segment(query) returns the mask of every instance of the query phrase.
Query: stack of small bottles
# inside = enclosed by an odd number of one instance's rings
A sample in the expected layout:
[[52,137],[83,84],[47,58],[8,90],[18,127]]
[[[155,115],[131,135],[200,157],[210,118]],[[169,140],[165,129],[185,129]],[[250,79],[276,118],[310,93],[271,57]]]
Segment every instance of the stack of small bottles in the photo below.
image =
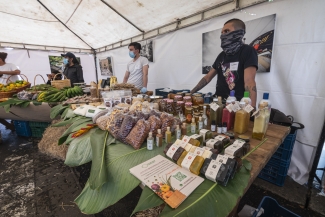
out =
[[[230,138],[224,135],[219,135],[212,139],[212,133],[207,130],[201,130],[200,135],[196,134],[189,136],[184,135],[174,143],[170,143],[165,147],[164,152],[166,156],[176,162],[180,167],[184,168],[197,175],[201,174],[210,180],[226,186],[230,178],[233,178],[240,158],[248,152],[250,147],[249,143],[243,140],[236,140],[231,145]],[[220,153],[224,151],[224,155]]]

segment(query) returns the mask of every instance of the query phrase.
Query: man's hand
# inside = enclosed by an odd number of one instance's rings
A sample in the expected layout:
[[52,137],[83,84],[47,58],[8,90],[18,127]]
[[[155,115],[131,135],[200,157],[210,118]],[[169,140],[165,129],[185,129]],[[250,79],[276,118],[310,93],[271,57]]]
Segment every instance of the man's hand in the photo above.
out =
[[203,88],[214,78],[217,73],[217,71],[213,68],[211,68],[207,75],[204,76],[199,82],[191,91],[190,93],[192,94],[195,93]]
[[245,90],[250,92],[251,103],[254,108],[256,107],[257,92],[256,87],[255,77],[256,75],[256,68],[252,66],[247,68],[244,71],[244,80]]

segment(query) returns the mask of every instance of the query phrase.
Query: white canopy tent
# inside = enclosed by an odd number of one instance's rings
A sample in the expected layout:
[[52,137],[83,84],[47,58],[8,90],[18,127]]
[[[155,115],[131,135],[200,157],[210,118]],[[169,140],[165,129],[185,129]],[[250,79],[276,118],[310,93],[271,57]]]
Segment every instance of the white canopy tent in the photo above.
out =
[[[276,24],[274,46],[271,69],[271,73],[260,73],[256,76],[258,95],[258,101],[264,92],[269,92],[273,107],[294,116],[296,121],[303,123],[307,127],[303,130],[299,130],[288,174],[301,184],[305,183],[308,177],[324,118],[325,98],[324,74],[323,70],[325,42],[325,15],[323,11],[325,1],[321,0],[195,0],[136,0],[37,0],[0,0],[1,7],[0,12],[0,50],[7,47],[19,48],[8,52],[8,60],[17,64],[30,76],[49,70],[48,55],[61,55],[52,51],[62,52],[71,51],[81,58],[85,79],[88,82],[95,80],[95,67],[93,56],[87,54],[94,53],[99,58],[105,58],[109,56],[113,58],[113,70],[119,81],[123,78],[127,64],[130,60],[126,46],[131,42],[154,38],[154,63],[150,63],[148,87],[151,90],[162,87],[169,87],[177,89],[188,89],[193,88],[201,77],[202,57],[202,34],[222,27],[224,22],[235,17],[247,21],[271,15],[276,13]],[[215,91],[216,77],[201,92]],[[35,50],[27,54],[19,49]],[[106,78],[97,73],[98,78]]]
[[182,0],[175,1],[171,0],[166,0],[162,1],[156,0],[125,0],[121,1],[117,0],[58,0],[54,1],[50,0],[0,0],[1,5],[0,12],[0,17],[4,22],[0,22],[0,27],[2,34],[0,34],[0,47],[8,47],[47,50],[83,52],[90,52],[95,49],[99,52],[122,46],[134,41],[138,41],[149,38],[188,26],[211,18],[256,4],[267,1],[268,0],[198,0],[194,1]]

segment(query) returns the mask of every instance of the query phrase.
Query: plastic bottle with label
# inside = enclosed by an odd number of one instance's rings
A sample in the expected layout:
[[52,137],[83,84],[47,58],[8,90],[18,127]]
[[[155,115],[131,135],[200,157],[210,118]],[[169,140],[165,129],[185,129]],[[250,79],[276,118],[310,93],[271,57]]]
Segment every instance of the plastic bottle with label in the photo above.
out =
[[161,129],[158,129],[158,132],[156,136],[156,146],[158,147],[162,147],[162,141],[163,137],[161,133]]
[[242,134],[246,133],[248,129],[249,125],[249,113],[244,110],[245,106],[246,106],[246,102],[242,101],[240,103],[240,110],[236,112],[235,116],[234,131],[235,133]]
[[196,125],[195,118],[192,118],[191,129],[191,133],[194,134],[196,133]]
[[178,124],[176,127],[175,133],[176,135],[176,140],[181,138],[181,130]]
[[171,141],[171,134],[170,127],[167,127],[167,130],[165,134],[165,141],[166,143],[170,143]]
[[147,149],[149,150],[153,150],[154,140],[153,135],[152,137],[152,132],[149,132],[149,135],[147,139]]
[[223,110],[222,123],[227,123],[227,131],[232,130],[234,125],[235,113],[233,111],[229,111],[226,107],[231,104],[235,103],[236,99],[235,95],[235,91],[233,89],[231,92],[230,90],[230,95],[227,99],[226,101],[226,105]]
[[203,129],[207,129],[208,125],[208,118],[206,112],[206,106],[203,106],[203,113],[202,117],[203,125]]
[[244,97],[242,98],[240,102],[244,102],[247,106],[248,104],[251,105],[251,101],[249,92],[247,91],[244,92]]
[[184,122],[181,128],[181,132],[182,136],[187,135],[187,124],[185,123]]
[[270,116],[271,104],[269,100],[269,95],[268,93],[264,93],[263,96],[263,98],[259,104],[258,110],[259,109],[255,115],[254,125],[253,130],[252,138],[260,140],[262,140],[265,136],[268,126]]
[[199,117],[198,126],[198,127],[199,132],[202,128],[203,130],[203,122],[202,117]]
[[210,118],[212,124],[213,120],[216,124],[217,122],[217,117],[218,103],[218,99],[216,98],[214,98],[212,103],[210,105]]

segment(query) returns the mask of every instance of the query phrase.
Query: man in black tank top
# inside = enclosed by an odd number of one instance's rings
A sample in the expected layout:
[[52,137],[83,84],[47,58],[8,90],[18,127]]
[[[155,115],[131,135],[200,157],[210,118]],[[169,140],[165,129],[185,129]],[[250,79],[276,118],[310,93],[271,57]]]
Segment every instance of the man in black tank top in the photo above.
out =
[[252,106],[255,107],[257,95],[255,77],[258,66],[258,59],[257,54],[254,48],[243,43],[243,39],[245,32],[245,26],[244,22],[238,19],[231,19],[225,23],[220,36],[221,42],[221,46],[223,50],[217,57],[208,74],[204,76],[191,92],[194,93],[200,90],[204,87],[217,75],[218,77],[215,96],[220,96],[224,99],[228,97],[231,90],[235,90],[235,95],[238,101],[244,96],[244,91],[249,91],[252,102]]

